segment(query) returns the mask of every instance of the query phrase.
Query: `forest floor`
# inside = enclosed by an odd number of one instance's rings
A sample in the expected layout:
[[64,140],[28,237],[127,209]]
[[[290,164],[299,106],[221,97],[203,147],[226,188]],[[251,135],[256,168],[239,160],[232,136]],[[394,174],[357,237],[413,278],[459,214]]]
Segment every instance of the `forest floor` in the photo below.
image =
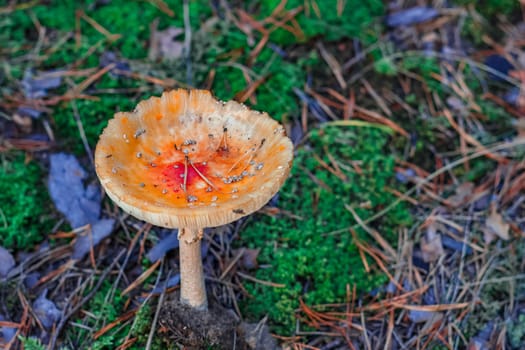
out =
[[[175,88],[207,88],[221,100],[237,100],[280,121],[295,145],[295,157],[291,175],[281,191],[263,209],[232,224],[204,231],[203,260],[209,297],[217,307],[228,309],[240,325],[231,337],[243,338],[248,349],[523,349],[525,342],[525,33],[525,5],[523,1],[433,1],[275,0],[253,1],[100,0],[80,1],[0,1],[0,345],[7,349],[200,349],[171,328],[168,317],[180,284],[177,231],[155,227],[129,216],[104,196],[94,172],[93,153],[98,137],[116,111],[132,111],[139,101]],[[226,345],[209,341],[205,348],[220,349]]]

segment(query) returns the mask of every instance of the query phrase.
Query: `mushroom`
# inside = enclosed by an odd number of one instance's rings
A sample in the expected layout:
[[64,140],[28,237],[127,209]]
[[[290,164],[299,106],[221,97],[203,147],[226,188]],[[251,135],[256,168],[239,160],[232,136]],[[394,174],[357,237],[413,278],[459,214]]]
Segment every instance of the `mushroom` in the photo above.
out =
[[180,294],[181,302],[196,309],[207,310],[207,302],[201,256],[201,240],[204,228],[224,225],[258,210],[279,190],[289,173],[293,156],[293,146],[281,125],[266,114],[250,110],[242,104],[232,101],[225,103],[217,101],[207,90],[178,90],[166,92],[160,97],[153,97],[139,103],[132,113],[119,112],[109,121],[98,142],[95,154],[96,172],[108,196],[125,211],[135,217],[158,226],[179,229],[181,290]]

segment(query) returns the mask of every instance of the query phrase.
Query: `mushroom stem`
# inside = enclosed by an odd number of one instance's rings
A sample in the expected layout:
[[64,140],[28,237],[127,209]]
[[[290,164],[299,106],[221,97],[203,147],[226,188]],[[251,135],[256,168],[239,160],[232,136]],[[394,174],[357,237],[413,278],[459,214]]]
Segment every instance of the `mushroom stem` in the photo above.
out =
[[182,303],[198,310],[207,310],[207,300],[202,263],[201,248],[201,239],[203,235],[203,229],[182,228],[179,232],[180,276],[181,274],[181,292],[180,299]]

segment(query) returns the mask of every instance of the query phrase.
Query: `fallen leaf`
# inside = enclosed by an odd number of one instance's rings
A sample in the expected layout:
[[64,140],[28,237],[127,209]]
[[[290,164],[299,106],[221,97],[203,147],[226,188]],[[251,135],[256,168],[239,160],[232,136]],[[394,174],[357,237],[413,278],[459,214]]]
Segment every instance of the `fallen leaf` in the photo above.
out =
[[406,168],[408,169],[401,169],[396,171],[396,180],[404,184],[408,183],[411,179],[413,179],[417,176],[416,171],[410,168]]
[[455,194],[447,198],[447,202],[453,207],[456,208],[468,201],[473,194],[475,185],[471,182],[465,182],[456,188]]
[[244,336],[244,340],[247,344],[248,348],[252,350],[265,349],[271,350],[278,349],[277,341],[271,335],[269,328],[267,324],[268,317],[266,316],[257,323],[251,323],[241,322],[239,328]]
[[329,117],[317,100],[316,100],[308,95],[303,91],[295,87],[293,89],[294,93],[298,96],[302,103],[305,103],[308,107],[309,110],[316,119],[322,123],[329,121]]
[[32,118],[28,116],[24,116],[16,113],[14,113],[12,117],[14,122],[15,122],[22,132],[26,134],[30,133],[32,129]]
[[59,153],[50,155],[50,173],[48,183],[50,196],[56,207],[66,218],[72,227],[76,228],[90,224],[91,228],[90,232],[81,231],[78,236],[74,244],[72,258],[75,259],[81,259],[90,251],[92,247],[98,244],[112,232],[114,223],[114,219],[105,219],[99,220],[100,212],[100,206],[102,197],[99,187],[95,184],[84,186],[83,180],[87,179],[87,174],[74,156],[63,153]]
[[469,342],[468,349],[469,350],[489,350],[490,348],[489,344],[486,342],[482,340],[477,339],[473,339]]
[[125,60],[118,57],[114,52],[110,51],[105,51],[100,57],[99,61],[99,65],[103,68],[112,65],[114,66],[113,70],[114,69],[121,71],[130,71],[130,67],[129,63],[125,61]]
[[13,257],[9,251],[4,248],[0,246],[0,279],[5,278],[10,270],[15,266],[15,261]]
[[92,185],[85,187],[82,181],[88,176],[74,156],[63,153],[58,153],[50,155],[50,172],[48,184],[50,196],[56,207],[66,218],[72,227],[75,228],[88,224],[97,222],[100,214],[101,193],[98,186]]
[[74,243],[73,250],[72,258],[79,260],[83,258],[88,254],[91,248],[96,246],[113,231],[113,228],[115,221],[114,219],[103,219],[97,221],[91,225],[91,230],[87,232],[81,232]]
[[515,126],[518,132],[518,136],[521,137],[525,137],[525,118],[523,118],[516,120],[515,125]]
[[34,272],[27,274],[23,281],[25,287],[31,289],[37,285],[39,280],[41,277],[41,273],[37,272]]
[[39,110],[29,106],[22,105],[17,108],[16,113],[22,116],[26,116],[30,117],[34,119],[38,119],[41,115],[44,112],[41,110]]
[[169,235],[159,241],[146,255],[146,256],[151,262],[155,262],[163,257],[167,252],[171,250],[179,247],[178,230],[173,230]]
[[525,70],[513,70],[509,72],[511,77],[515,78],[521,81],[520,88],[520,92],[517,99],[516,104],[518,108],[522,111],[525,111]]
[[438,11],[434,8],[422,6],[417,6],[410,8],[406,9],[390,14],[386,18],[386,24],[391,27],[408,26],[428,21],[433,19],[439,15]]
[[467,108],[463,101],[459,98],[455,96],[451,96],[446,99],[447,104],[452,110],[457,111],[465,111]]
[[437,233],[437,228],[435,223],[431,223],[427,228],[425,235],[421,239],[420,243],[421,247],[422,257],[425,262],[433,262],[439,259],[443,255],[445,254],[442,243],[441,239],[441,235]]
[[438,312],[429,311],[423,310],[409,310],[408,315],[409,320],[414,323],[421,323],[425,322],[430,321],[437,318],[440,319],[442,318],[442,314]]
[[174,27],[169,27],[162,31],[154,30],[151,35],[150,49],[147,57],[151,60],[163,59],[168,60],[174,60],[182,57],[184,49],[184,42],[178,38],[185,32],[182,28]]
[[31,99],[35,99],[40,98],[47,96],[47,90],[59,87],[61,85],[62,79],[56,72],[42,72],[36,75],[30,70],[26,70],[24,73],[24,76],[21,82],[23,90],[25,96]]
[[[486,57],[484,61],[484,64],[492,69],[488,75],[491,79],[498,81],[504,81],[503,76],[507,76],[514,67],[510,61],[502,55],[497,54],[493,54]],[[500,75],[495,75],[497,74],[491,73],[494,71],[500,73]]]
[[491,208],[491,213],[487,218],[485,222],[486,226],[484,230],[484,237],[485,243],[489,244],[498,237],[504,240],[509,240],[509,229],[510,225],[508,223],[504,222],[503,218],[499,212],[498,214],[496,207],[493,205]]
[[48,330],[52,329],[53,325],[57,323],[60,320],[62,313],[56,306],[54,302],[46,298],[47,292],[45,289],[40,296],[34,301],[32,305],[33,311],[36,316],[40,321],[43,327]]
[[[15,337],[17,330],[17,328],[8,327],[4,326],[5,327],[0,327],[0,335],[2,335],[0,338],[0,344],[4,343],[4,344],[8,343]],[[0,314],[0,321],[10,321],[10,319]]]
[[254,249],[245,248],[242,256],[240,261],[243,267],[247,269],[255,269],[258,267],[257,258],[259,254],[260,250],[260,248]]
[[453,250],[457,252],[462,252],[464,251],[466,255],[470,255],[473,253],[473,249],[469,246],[462,242],[459,242],[448,236],[444,236],[440,239],[442,240],[442,245],[447,248]]
[[165,290],[173,287],[178,285],[180,282],[180,274],[176,274],[168,279],[166,282],[166,280],[162,282],[149,293],[152,294],[160,294],[164,292]]

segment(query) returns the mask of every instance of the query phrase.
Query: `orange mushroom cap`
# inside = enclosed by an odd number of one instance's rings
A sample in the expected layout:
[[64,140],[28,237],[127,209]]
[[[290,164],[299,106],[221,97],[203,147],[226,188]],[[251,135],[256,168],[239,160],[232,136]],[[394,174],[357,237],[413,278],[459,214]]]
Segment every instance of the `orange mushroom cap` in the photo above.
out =
[[234,101],[223,103],[218,101],[206,90],[184,90],[180,89],[164,93],[160,98],[153,97],[139,103],[133,113],[117,113],[101,135],[95,151],[96,172],[109,197],[125,211],[138,218],[159,226],[171,228],[202,228],[223,225],[260,209],[280,188],[289,174],[293,156],[293,146],[281,125],[266,114],[254,111]]

